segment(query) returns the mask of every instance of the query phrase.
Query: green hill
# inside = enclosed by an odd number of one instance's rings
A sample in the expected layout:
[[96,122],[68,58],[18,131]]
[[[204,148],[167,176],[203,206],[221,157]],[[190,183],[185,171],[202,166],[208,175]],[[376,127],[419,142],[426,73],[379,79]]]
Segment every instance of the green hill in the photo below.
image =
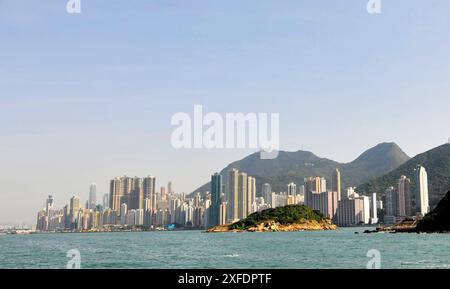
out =
[[[343,188],[350,186],[356,186],[383,175],[396,168],[410,159],[395,143],[382,143],[368,150],[362,154],[355,160],[349,163],[341,163],[325,158],[318,157],[311,152],[303,151],[292,152],[280,151],[277,159],[267,160],[260,159],[260,153],[252,154],[241,160],[231,163],[220,172],[223,177],[224,184],[227,184],[228,172],[231,168],[236,168],[256,178],[257,190],[257,194],[260,194],[262,184],[267,182],[272,185],[272,190],[276,192],[285,191],[288,183],[293,182],[299,185],[303,184],[304,178],[315,176],[324,176],[330,183],[333,172],[337,168],[341,171]],[[205,192],[210,190],[210,184],[208,182],[193,192]]]
[[438,203],[450,189],[450,144],[446,144],[420,154],[409,160],[397,168],[385,175],[368,182],[358,187],[357,191],[364,194],[373,192],[382,193],[390,186],[395,186],[401,175],[404,175],[411,178],[413,191],[415,189],[414,170],[418,163],[426,168],[428,175],[429,191],[430,207],[435,207]]
[[231,229],[245,230],[266,221],[272,221],[280,223],[282,225],[292,224],[300,222],[309,221],[315,221],[320,222],[326,219],[323,216],[319,211],[315,211],[303,205],[289,205],[287,206],[274,208],[272,209],[268,209],[258,212],[252,214],[246,218],[230,225]]

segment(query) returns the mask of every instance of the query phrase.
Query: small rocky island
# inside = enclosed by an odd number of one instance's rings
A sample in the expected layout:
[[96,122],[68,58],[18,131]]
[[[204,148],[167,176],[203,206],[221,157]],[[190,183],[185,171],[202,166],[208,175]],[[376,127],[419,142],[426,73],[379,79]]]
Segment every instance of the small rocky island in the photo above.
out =
[[330,221],[332,220],[326,218],[318,211],[313,210],[303,205],[288,205],[288,206],[269,209],[254,213],[244,219],[229,225],[216,226],[208,230],[207,232],[266,232],[289,231],[302,231],[325,230],[334,230],[338,227]]

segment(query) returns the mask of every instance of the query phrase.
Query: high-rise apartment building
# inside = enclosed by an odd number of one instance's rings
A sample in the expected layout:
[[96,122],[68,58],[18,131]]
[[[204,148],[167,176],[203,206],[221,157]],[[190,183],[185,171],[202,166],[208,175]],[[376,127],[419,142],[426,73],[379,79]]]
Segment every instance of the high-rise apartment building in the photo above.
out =
[[426,169],[422,166],[418,165],[415,170],[416,176],[415,174],[416,188],[415,197],[416,211],[417,216],[425,216],[429,211],[429,206],[428,183],[428,178]]
[[320,190],[318,191],[319,193],[324,192],[328,191],[327,190],[327,182],[325,178],[323,177],[321,177],[320,180]]
[[397,200],[396,191],[394,187],[389,187],[389,188],[385,190],[385,216],[395,216],[397,212]]
[[334,219],[336,214],[338,203],[338,196],[337,192],[329,191],[319,193],[311,192],[305,193],[309,203],[307,206],[314,210],[318,210],[326,217],[330,219]]
[[287,188],[287,192],[288,196],[295,196],[297,193],[297,187],[295,183],[292,182],[288,184]]
[[63,208],[64,226],[62,226],[66,229],[70,229],[71,227],[70,207],[67,203]]
[[238,176],[238,219],[240,220],[246,218],[248,213],[247,202],[247,189],[248,181],[247,174],[243,172],[240,172]]
[[173,185],[171,181],[169,181],[167,187],[167,192],[169,195],[175,192],[173,190]]
[[376,193],[373,193],[370,199],[370,211],[371,211],[370,215],[371,219],[370,223],[373,224],[377,224],[378,222],[378,211],[377,213],[378,206],[377,197]]
[[137,210],[138,209],[142,209],[144,204],[143,203],[144,199],[143,188],[143,181],[140,177],[135,177],[131,179],[130,197],[128,203],[129,209],[133,209]]
[[52,208],[53,208],[54,198],[50,195],[49,195],[46,201],[46,209],[45,207],[46,212],[46,216],[50,217]]
[[238,180],[239,172],[237,169],[233,169],[229,171],[228,180],[228,186],[227,190],[228,194],[227,199],[228,206],[227,215],[227,219],[231,221],[234,221],[239,219],[239,210],[238,206],[239,202],[239,195],[238,184],[239,186]]
[[145,199],[149,199],[150,201],[150,206],[152,211],[155,212],[157,208],[156,188],[156,178],[153,176],[148,176],[143,179],[143,198]]
[[363,213],[362,220],[363,218],[362,223],[367,224],[371,223],[370,222],[370,200],[368,196],[361,196],[357,198],[364,200],[363,201],[363,207],[362,211]]
[[305,196],[304,200],[305,204],[309,207],[312,207],[312,201],[311,196],[314,194],[319,194],[326,191],[326,182],[325,178],[319,177],[311,177],[305,179],[305,185],[304,183],[305,189]]
[[337,224],[340,226],[350,226],[360,224],[364,222],[364,200],[361,198],[346,198],[348,199],[343,199],[338,202],[337,219]]
[[110,203],[109,200],[109,194],[104,194],[102,200],[103,209],[106,210],[108,208],[109,208]]
[[211,206],[209,209],[209,213],[208,226],[211,227],[216,226],[220,224],[220,207],[222,202],[221,198],[222,194],[222,177],[219,173],[215,173],[215,174],[211,176]]
[[131,194],[133,186],[133,178],[126,176],[124,176],[120,178],[120,184],[121,196],[120,203],[122,204],[126,203],[128,207],[129,206],[131,197]]
[[396,200],[397,207],[396,208],[396,216],[411,216],[412,214],[411,199],[411,195],[410,191],[411,187],[411,183],[410,179],[405,176],[401,176],[399,180],[398,181]]
[[81,207],[80,200],[77,196],[73,196],[70,200],[70,216],[71,224],[76,223],[78,215],[78,211],[79,211]]
[[122,198],[121,191],[121,182],[119,178],[114,178],[114,179],[110,181],[110,195],[109,200],[110,204],[109,207],[114,211],[118,213],[120,212],[121,198]]
[[89,194],[88,208],[94,210],[97,204],[97,187],[95,183],[92,183],[90,187]]
[[227,222],[227,204],[226,202],[222,202],[220,206],[220,212],[219,221],[219,225],[225,225]]
[[249,215],[255,212],[256,210],[256,178],[249,176],[247,178],[247,215]]
[[120,216],[121,224],[123,225],[127,225],[128,212],[128,208],[126,203],[122,203],[120,207]]
[[337,169],[335,169],[334,173],[333,171],[331,186],[331,190],[337,192],[338,194],[338,199],[340,200],[342,196],[341,193],[341,187],[342,189],[341,180],[341,174],[339,170]]
[[264,183],[262,186],[262,196],[267,204],[271,206],[272,193],[272,189],[270,184],[268,183]]
[[305,192],[309,192],[320,193],[327,190],[323,188],[322,189],[322,185],[325,185],[326,188],[326,180],[324,183],[324,179],[320,177],[311,177],[305,179]]

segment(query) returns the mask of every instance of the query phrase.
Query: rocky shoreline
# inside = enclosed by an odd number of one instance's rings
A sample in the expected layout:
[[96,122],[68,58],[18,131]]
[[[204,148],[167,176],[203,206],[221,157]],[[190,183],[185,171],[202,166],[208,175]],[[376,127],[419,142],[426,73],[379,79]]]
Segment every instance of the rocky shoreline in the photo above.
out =
[[415,217],[406,219],[399,223],[389,227],[379,228],[373,231],[367,231],[363,233],[377,233],[381,232],[396,233],[450,233],[450,192],[448,192],[444,198],[439,202],[436,208],[422,218]]
[[214,227],[206,231],[209,233],[234,232],[279,232],[302,231],[307,231],[330,230],[336,230],[338,227],[329,220],[324,220],[319,222],[314,220],[310,220],[302,222],[287,224],[281,224],[278,222],[272,220],[264,221],[254,226],[244,229],[234,229],[229,225],[223,225]]

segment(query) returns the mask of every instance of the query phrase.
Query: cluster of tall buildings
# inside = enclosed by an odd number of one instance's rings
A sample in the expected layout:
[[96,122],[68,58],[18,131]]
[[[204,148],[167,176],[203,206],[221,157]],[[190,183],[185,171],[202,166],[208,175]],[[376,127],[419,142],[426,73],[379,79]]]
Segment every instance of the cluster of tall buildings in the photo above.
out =
[[[428,178],[426,169],[422,166],[418,165],[414,171],[415,191],[412,190],[412,180],[406,176],[401,176],[398,180],[396,186],[392,186],[385,190],[385,212],[384,221],[387,223],[396,223],[406,218],[414,216],[425,216],[429,211]],[[413,205],[413,197],[414,195],[415,205]]]
[[304,204],[314,210],[320,211],[324,216],[332,220],[340,226],[350,226],[362,224],[373,224],[378,223],[377,210],[381,205],[377,200],[376,193],[370,196],[359,196],[351,186],[344,191],[342,190],[341,173],[337,168],[333,173],[331,179],[331,185],[327,186],[327,180],[322,177],[311,177],[305,179],[305,199]]
[[266,209],[295,204],[304,204],[312,209],[320,211],[324,216],[333,220],[343,226],[374,223],[378,223],[377,210],[381,205],[374,194],[370,197],[360,196],[354,192],[353,188],[348,188],[346,192],[342,194],[341,175],[339,169],[335,170],[331,179],[331,185],[327,186],[327,180],[323,177],[318,176],[304,179],[304,184],[299,186],[292,182],[286,185],[287,191],[275,193],[269,183],[262,183],[260,196],[256,198],[256,182],[254,178],[236,169],[232,169],[228,172],[227,185],[223,184],[223,177],[217,173],[211,177],[211,205],[209,209],[210,221],[209,226],[231,223],[244,218],[254,212]]
[[79,197],[73,196],[65,206],[61,209],[54,208],[54,199],[52,195],[48,196],[44,208],[37,213],[37,220],[36,229],[40,231],[74,230],[101,225],[102,215],[103,208],[109,203],[106,195],[103,199],[103,204],[97,204],[97,187],[94,182],[90,187],[88,201],[83,205]]
[[[149,229],[173,227],[196,228],[205,228],[232,223],[245,218],[255,212],[266,209],[295,204],[303,204],[321,213],[341,226],[378,223],[378,209],[383,209],[383,201],[378,199],[375,193],[368,196],[359,196],[352,187],[342,190],[341,174],[338,168],[334,171],[329,185],[325,178],[320,176],[305,178],[303,184],[299,186],[292,182],[286,185],[286,191],[275,193],[268,182],[259,186],[261,192],[257,194],[256,178],[234,168],[227,172],[226,179],[219,173],[212,174],[210,191],[203,194],[197,193],[188,198],[184,193],[175,193],[171,182],[156,191],[156,177],[148,176],[143,178],[123,176],[110,180],[109,193],[104,195],[100,205],[97,201],[97,189],[95,183],[90,186],[88,201],[83,205],[77,196],[72,197],[69,203],[62,209],[53,209],[54,200],[52,196],[47,197],[45,208],[38,212],[37,229],[41,231],[76,230],[80,231],[89,230],[135,228]],[[423,216],[429,211],[427,171],[421,165],[415,169],[415,206],[412,205],[411,179],[401,175],[396,187],[391,187],[386,190],[384,196],[385,211],[384,222],[396,222],[407,217],[416,215]]]
[[[222,225],[243,219],[253,213],[271,207],[266,202],[263,197],[257,197],[257,191],[256,178],[234,168],[228,172],[226,184],[223,177],[218,172],[211,176],[211,190],[206,194],[210,196],[210,207],[206,208],[208,217],[207,227],[212,227],[218,225]],[[271,189],[269,184],[265,184],[262,186],[269,186],[270,197],[272,195]]]
[[228,200],[227,214],[226,219],[231,222],[240,220],[246,218],[250,214],[256,211],[256,180],[253,176],[249,176],[244,172],[240,172],[236,169],[229,170],[228,179],[228,195],[227,202]]
[[110,182],[110,193],[103,196],[103,205],[97,204],[95,184],[91,185],[88,201],[83,205],[79,197],[75,196],[71,198],[69,203],[62,209],[53,209],[53,196],[48,197],[45,208],[38,212],[37,223],[37,231],[54,231],[73,230],[77,231],[102,230],[118,230],[134,228],[149,229],[166,228],[170,225],[174,227],[201,228],[207,228],[208,216],[205,212],[209,207],[211,202],[209,193],[203,198],[199,193],[189,199],[184,193],[179,194],[174,192],[172,182],[168,183],[167,187],[162,187],[157,192],[156,187],[156,178],[152,176],[142,178],[125,176],[113,178]]

